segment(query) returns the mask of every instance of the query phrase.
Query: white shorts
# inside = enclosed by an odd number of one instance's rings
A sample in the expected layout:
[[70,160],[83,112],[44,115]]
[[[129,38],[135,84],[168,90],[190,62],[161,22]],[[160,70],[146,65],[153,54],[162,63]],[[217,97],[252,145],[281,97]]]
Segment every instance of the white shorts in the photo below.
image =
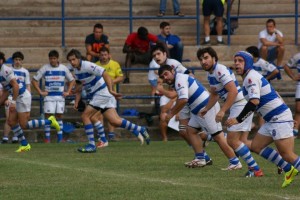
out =
[[170,100],[170,98],[169,98],[164,95],[160,97],[160,106],[163,106],[167,104]]
[[[250,116],[245,119],[242,123],[238,124],[232,126],[227,128],[227,131],[234,131],[232,132],[239,131],[251,131],[251,127],[254,113],[253,115],[253,112]],[[230,109],[230,113],[228,118],[236,118],[241,112],[244,108],[247,102],[245,101],[247,100],[243,100],[236,103],[234,103]]]
[[189,121],[188,126],[192,127],[197,129],[200,128],[208,134],[212,134],[222,131],[222,124],[215,121],[216,114],[219,112],[220,108],[220,107],[219,103],[216,103],[206,114],[203,118],[198,115],[192,114],[191,113],[191,118]]
[[295,99],[300,101],[300,82],[298,82],[296,86],[296,90]]
[[19,95],[16,101],[16,109],[18,113],[23,113],[32,111],[31,110],[31,105],[32,97],[29,91],[28,90],[24,90],[26,91],[21,95]]
[[191,118],[191,114],[190,109],[187,104],[179,111],[179,119],[182,120]]
[[102,94],[101,90],[97,92],[93,95],[93,96],[89,102],[89,105],[103,109],[108,108],[116,108],[116,99],[111,95],[102,95],[101,92]]
[[286,138],[293,137],[293,129],[294,123],[291,111],[288,109],[283,113],[279,115],[272,117],[277,120],[275,122],[275,120],[268,122],[267,122],[258,130],[258,134],[274,138],[273,139],[273,140],[277,140]]
[[44,113],[49,114],[63,114],[65,109],[65,101],[44,101]]

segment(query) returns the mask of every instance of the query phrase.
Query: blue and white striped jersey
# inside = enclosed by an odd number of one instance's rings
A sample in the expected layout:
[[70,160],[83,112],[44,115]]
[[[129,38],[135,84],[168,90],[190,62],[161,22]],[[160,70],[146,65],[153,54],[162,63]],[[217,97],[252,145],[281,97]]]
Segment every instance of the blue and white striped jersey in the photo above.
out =
[[207,105],[209,98],[209,94],[206,90],[204,86],[196,79],[186,74],[179,73],[175,73],[175,82],[174,86],[178,96],[178,99],[188,99],[188,105],[190,109],[193,114],[197,115],[199,111]]
[[277,69],[277,67],[276,66],[261,58],[260,58],[253,64],[253,68],[257,71],[263,76],[265,77],[270,73]]
[[263,117],[266,122],[270,122],[274,116],[279,115],[288,109],[289,109],[287,105],[283,102],[269,82],[260,74],[256,71],[254,70],[250,70],[244,79],[243,84],[243,92],[245,97],[248,101],[251,99],[259,99],[260,101],[259,105],[257,107],[257,112]]
[[30,78],[29,71],[26,69],[22,67],[18,69],[17,68],[13,68],[14,73],[16,78],[19,85],[19,89],[21,94],[26,90],[26,86],[29,85],[30,85],[31,81],[30,83]]
[[38,81],[42,78],[46,79],[45,80],[45,89],[48,93],[48,96],[44,99],[51,100],[58,100],[58,98],[63,98],[63,94],[65,87],[65,80],[66,78],[69,82],[70,81],[74,80],[74,78],[70,71],[65,65],[59,64],[59,66],[55,67],[54,67],[49,64],[45,64],[47,65],[43,65],[33,77],[34,80]]
[[75,75],[75,79],[80,81],[83,85],[83,88],[91,98],[96,92],[101,90],[101,95],[108,96],[112,96],[109,92],[105,82],[102,76],[105,70],[104,68],[100,67],[94,63],[87,61],[81,61],[81,66],[80,70],[74,68]]
[[164,62],[168,65],[169,65],[173,68],[176,73],[187,73],[187,68],[182,65],[183,64],[178,61],[174,59],[167,58],[166,62]]
[[225,66],[221,64],[216,63],[213,67],[213,72],[210,74],[208,71],[208,80],[211,88],[217,92],[220,97],[223,101],[226,101],[228,93],[228,92],[224,87],[226,84],[232,81],[234,81],[236,88],[237,86],[238,94],[235,100],[235,102],[242,100],[244,97],[240,86],[239,85],[233,72]]
[[[14,73],[13,68],[3,64],[1,67],[0,72],[0,83],[2,84],[3,88],[11,93],[12,93],[12,87],[10,83],[10,82],[12,79],[16,79],[18,83],[21,82],[17,80],[17,78]],[[20,83],[19,86],[19,94],[23,94],[25,92],[26,88],[26,86],[22,88],[20,87]]]
[[291,68],[292,67],[296,67],[299,75],[300,73],[300,53],[298,53],[296,54],[289,59],[286,65]]

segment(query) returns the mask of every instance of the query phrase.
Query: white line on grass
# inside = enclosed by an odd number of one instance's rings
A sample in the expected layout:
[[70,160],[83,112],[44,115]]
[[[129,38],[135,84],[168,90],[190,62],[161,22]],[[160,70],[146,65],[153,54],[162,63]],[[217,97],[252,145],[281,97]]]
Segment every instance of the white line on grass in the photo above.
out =
[[[145,178],[135,174],[119,174],[114,171],[105,171],[102,169],[80,168],[68,167],[68,166],[56,163],[44,163],[36,162],[31,160],[27,160],[18,158],[13,158],[5,157],[1,154],[0,159],[31,164],[42,166],[45,166],[55,168],[70,170],[74,170],[82,172],[91,173],[92,171],[95,175],[115,177],[123,178],[132,180],[133,179],[146,181],[151,182],[157,182],[179,186],[188,186],[197,187],[199,190],[199,187],[212,189],[216,191],[217,190],[221,192],[229,192],[238,193],[243,194],[243,193],[247,194],[247,193],[240,190],[234,190],[236,189],[231,190],[227,189],[224,191],[222,188],[210,187],[206,185],[201,183],[197,184],[183,183],[170,180],[154,178],[145,177]],[[272,197],[289,200],[298,199],[300,198],[298,197],[290,197],[282,196],[275,194],[257,193],[255,194],[261,198],[264,196],[267,197]],[[104,172],[99,174],[99,170]]]

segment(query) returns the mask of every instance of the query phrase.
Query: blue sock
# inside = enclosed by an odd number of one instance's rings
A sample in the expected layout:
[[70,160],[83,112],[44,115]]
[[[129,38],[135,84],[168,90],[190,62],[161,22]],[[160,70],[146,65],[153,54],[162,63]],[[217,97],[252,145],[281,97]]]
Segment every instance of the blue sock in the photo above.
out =
[[50,132],[51,128],[50,125],[44,125],[45,137],[46,140],[50,140]]
[[107,142],[107,138],[106,140],[103,124],[99,121],[97,121],[94,125],[94,126],[97,130],[98,136],[99,136],[101,141],[105,143]]
[[229,159],[229,163],[235,165],[236,165],[240,162],[238,158],[236,157],[232,157],[234,158]]
[[236,149],[235,148],[235,152],[247,163],[248,167],[252,168],[256,171],[258,171],[260,169],[256,162],[252,156],[250,151],[248,147],[243,143]]
[[207,151],[203,151],[205,160],[206,162],[210,160],[211,160],[211,159],[207,153],[205,152]]
[[115,133],[113,132],[109,132],[108,135],[109,139],[113,139],[115,137]]
[[94,134],[93,126],[92,124],[88,124],[84,126],[85,132],[88,138],[89,142],[89,144],[94,145],[95,147]]
[[299,172],[300,170],[300,157],[299,157],[294,161],[293,165]]
[[283,169],[286,172],[290,171],[291,167],[291,164],[290,164],[283,160],[283,159],[279,154],[278,152],[273,149],[269,147],[264,147],[266,148],[262,149],[260,153],[258,154],[267,160],[275,164],[279,167]]
[[57,121],[60,127],[60,131],[57,132],[57,142],[60,143],[62,141],[63,137],[63,121],[61,119],[57,120]]
[[120,127],[123,128],[124,128],[130,131],[136,136],[138,136],[138,133],[145,131],[145,128],[137,125],[125,119],[122,119],[122,122]]
[[195,153],[195,158],[198,159],[205,159],[204,153]]
[[40,119],[36,120],[32,120],[28,121],[27,126],[27,128],[38,128],[45,125],[51,125],[51,121],[47,119]]
[[20,142],[21,140],[21,145],[24,146],[28,145],[28,143],[24,136],[23,131],[19,124],[15,125],[17,126],[12,127],[12,131],[13,131],[16,136],[17,134],[17,136],[19,140]]

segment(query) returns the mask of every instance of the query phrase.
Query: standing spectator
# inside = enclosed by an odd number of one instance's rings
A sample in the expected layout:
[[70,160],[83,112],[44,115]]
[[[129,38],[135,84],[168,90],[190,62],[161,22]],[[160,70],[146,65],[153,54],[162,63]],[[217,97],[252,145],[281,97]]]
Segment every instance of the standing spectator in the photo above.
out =
[[[297,127],[294,128],[298,130],[299,130],[300,120],[300,82],[300,53],[298,52],[290,58],[286,64],[284,65],[284,69],[286,73],[293,81],[297,82],[297,84],[295,96],[296,106],[295,110],[295,114],[294,118],[296,122],[297,120]],[[293,73],[291,69],[292,67],[296,67],[298,72],[299,73]]]
[[[125,68],[129,68],[133,64],[144,64],[148,65],[150,63],[151,57],[150,50],[150,46],[151,44],[155,44],[158,40],[157,36],[154,35],[150,33],[148,33],[148,30],[144,27],[139,27],[137,32],[134,32],[128,35],[123,48],[123,53],[126,53]],[[125,78],[123,83],[128,83],[130,82],[129,77],[129,71],[125,71]]]
[[108,36],[104,34],[103,33],[103,25],[99,23],[98,23],[94,25],[93,33],[88,35],[85,40],[86,52],[86,57],[88,61],[95,62],[99,60],[99,54],[100,54],[99,50],[104,46],[108,48],[109,48],[109,43]]
[[[184,16],[184,14],[180,12],[180,5],[179,0],[172,0],[174,15],[176,15],[182,17]],[[160,0],[160,8],[159,12],[157,16],[160,17],[164,16],[166,12],[166,10],[167,0]]]
[[225,0],[203,0],[202,8],[203,12],[204,20],[204,30],[205,38],[203,43],[201,44],[204,45],[209,45],[211,44],[210,37],[210,17],[213,12],[215,16],[217,24],[216,28],[217,34],[217,44],[220,45],[224,44],[223,37],[222,38],[223,26],[223,22],[224,4]]
[[163,42],[167,45],[170,54],[170,58],[172,58],[180,62],[182,62],[183,50],[183,45],[179,36],[172,34],[171,33],[171,28],[170,23],[164,21],[160,23],[160,29],[161,33],[158,35],[157,35],[159,40]]
[[[110,57],[109,49],[105,47],[102,47],[100,50],[100,54],[99,61],[98,61],[95,63],[101,67],[103,67],[111,78],[113,82],[113,91],[117,92],[117,88],[116,86],[123,81],[123,74],[120,66],[119,63],[111,59]],[[115,127],[109,123],[108,124],[108,131],[109,129],[108,137],[110,141],[114,140],[115,138],[115,132],[114,134]],[[97,147],[102,146],[105,144],[105,141],[100,141],[100,144],[97,144]],[[117,107],[117,103],[114,97],[114,106]],[[99,114],[100,115],[101,115],[100,111]]]
[[282,63],[284,55],[285,50],[284,45],[284,40],[282,32],[277,29],[276,28],[276,24],[274,19],[268,19],[266,23],[266,28],[259,33],[259,38],[258,49],[260,49],[260,54],[262,58],[270,62],[274,62],[275,59],[277,59],[277,66],[282,66]]
[[[65,107],[65,97],[70,95],[72,89],[75,84],[75,80],[74,80],[73,76],[67,67],[59,63],[59,53],[55,50],[51,50],[48,55],[49,60],[49,64],[43,65],[32,79],[32,84],[38,93],[44,97],[44,111],[46,119],[47,118],[54,114],[61,129],[57,132],[57,143],[61,142],[63,138],[63,131],[62,133],[63,126],[63,122],[62,118],[64,113]],[[45,134],[45,143],[50,143],[50,128],[51,130],[50,124],[44,126]],[[39,80],[43,78],[45,79],[45,88],[43,91],[39,86]],[[69,81],[68,86],[68,91],[64,92],[65,84],[65,80]]]

